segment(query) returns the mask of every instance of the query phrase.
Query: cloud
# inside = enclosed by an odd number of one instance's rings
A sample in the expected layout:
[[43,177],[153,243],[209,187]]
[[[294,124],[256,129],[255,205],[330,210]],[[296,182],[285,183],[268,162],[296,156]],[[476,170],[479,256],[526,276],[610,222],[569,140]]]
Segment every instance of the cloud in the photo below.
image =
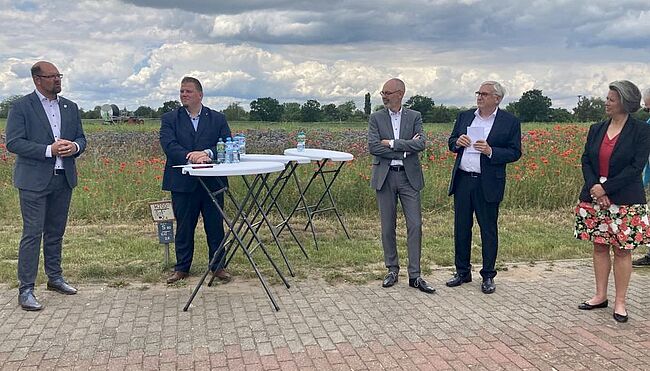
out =
[[374,104],[379,104],[378,90],[389,77],[401,77],[407,82],[407,95],[420,94],[432,97],[438,105],[472,105],[474,92],[483,79],[501,80],[508,89],[505,104],[530,89],[541,89],[557,106],[574,107],[578,94],[603,96],[608,82],[625,77],[639,84],[641,88],[650,86],[650,51],[643,46],[650,31],[650,13],[646,1],[620,1],[615,5],[605,1],[532,0],[524,4],[514,0],[497,1],[405,0],[395,7],[394,2],[358,0],[306,1],[207,1],[187,0],[182,2],[134,0],[22,2],[0,0],[0,23],[4,25],[0,40],[0,98],[33,90],[28,67],[41,58],[55,63],[64,75],[63,94],[87,109],[107,102],[134,109],[139,105],[160,106],[165,100],[178,99],[179,80],[187,74],[200,78],[205,88],[205,102],[219,109],[236,100],[245,104],[256,98],[270,96],[283,101],[303,102],[315,98],[323,104],[354,100],[358,107],[363,106],[363,95],[370,91]]

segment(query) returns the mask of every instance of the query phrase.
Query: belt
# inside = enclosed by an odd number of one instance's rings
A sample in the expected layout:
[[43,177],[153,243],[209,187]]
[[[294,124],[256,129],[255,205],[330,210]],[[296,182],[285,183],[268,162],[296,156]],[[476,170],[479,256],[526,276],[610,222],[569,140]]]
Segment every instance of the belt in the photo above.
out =
[[54,169],[54,175],[65,175],[65,169]]
[[399,172],[400,171],[405,171],[404,166],[398,165],[393,165],[389,166],[389,168],[391,171],[395,171]]
[[459,169],[458,170],[458,174],[461,175],[467,176],[475,178],[477,178],[481,176],[481,173],[471,172],[467,172],[463,170]]

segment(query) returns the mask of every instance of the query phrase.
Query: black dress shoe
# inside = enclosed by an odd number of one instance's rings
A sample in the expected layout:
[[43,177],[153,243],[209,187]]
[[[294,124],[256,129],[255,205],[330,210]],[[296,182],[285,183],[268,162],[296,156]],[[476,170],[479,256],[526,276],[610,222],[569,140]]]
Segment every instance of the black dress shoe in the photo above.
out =
[[385,288],[393,286],[394,284],[398,282],[398,273],[393,271],[389,271],[384,278],[382,285]]
[[18,297],[19,304],[23,310],[30,311],[40,311],[43,307],[38,301],[35,296],[32,289],[27,289],[19,294],[19,299]]
[[628,321],[628,315],[622,315],[615,312],[613,313],[613,317],[617,322],[622,323],[624,323]]
[[471,274],[466,275],[462,276],[457,273],[455,273],[453,277],[449,280],[446,282],[446,286],[450,287],[454,287],[459,286],[464,283],[468,283],[473,281],[472,280]]
[[423,279],[420,277],[418,277],[414,279],[409,279],[409,286],[416,288],[423,292],[431,294],[435,292],[435,289],[431,286]]
[[481,291],[485,294],[490,294],[495,292],[496,288],[493,278],[484,278],[482,283],[481,286]]
[[606,308],[608,305],[608,301],[606,298],[606,300],[598,304],[593,304],[595,305],[590,304],[587,302],[586,301],[582,303],[578,306],[578,309],[583,310],[589,310],[602,308]]
[[46,288],[49,290],[55,291],[62,294],[69,295],[73,295],[77,293],[77,289],[68,284],[63,278],[59,278],[48,282]]

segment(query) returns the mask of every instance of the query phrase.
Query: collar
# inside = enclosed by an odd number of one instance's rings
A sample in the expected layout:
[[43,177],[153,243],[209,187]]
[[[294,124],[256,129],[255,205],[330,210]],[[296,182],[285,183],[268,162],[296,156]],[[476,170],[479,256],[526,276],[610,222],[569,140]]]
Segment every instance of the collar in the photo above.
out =
[[46,101],[48,103],[52,101],[56,101],[58,104],[59,100],[58,94],[56,98],[57,99],[51,100],[43,95],[38,89],[34,89],[35,92],[39,98],[39,101],[44,102],[42,101]]
[[201,108],[196,116],[192,116],[188,109],[185,107],[184,107],[187,113],[190,118],[191,119],[195,120],[200,118],[203,107],[201,103]]
[[[488,119],[492,117],[496,117],[499,107],[497,106],[493,112],[488,116]],[[478,117],[482,119],[482,118],[479,113],[479,109],[477,108],[474,112],[475,117]]]
[[388,111],[390,116],[400,116],[402,113],[402,109],[400,106],[400,110],[398,112],[394,112],[391,110],[387,108]]

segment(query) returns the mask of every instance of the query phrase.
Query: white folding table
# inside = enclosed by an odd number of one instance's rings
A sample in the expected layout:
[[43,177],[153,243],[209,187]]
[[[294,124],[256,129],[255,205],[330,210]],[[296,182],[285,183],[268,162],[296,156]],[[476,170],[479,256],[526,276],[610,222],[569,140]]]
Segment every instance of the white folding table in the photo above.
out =
[[[303,190],[298,184],[300,196],[288,217],[290,220],[296,211],[304,209],[307,215],[308,220],[304,230],[310,226],[316,249],[318,246],[313,220],[315,214],[333,210],[348,239],[350,238],[349,234],[336,205],[335,201],[330,191],[332,186],[340,173],[341,169],[345,163],[354,159],[352,154],[345,152],[321,149],[309,148],[300,151],[296,148],[289,148],[284,151],[285,155],[306,157],[317,163],[317,167],[311,176],[309,181]],[[318,201],[313,205],[309,205],[305,196],[317,177],[322,179],[323,184],[325,188]],[[325,166],[330,162],[339,163],[334,170],[325,170]],[[329,207],[322,207],[324,199],[327,195],[331,206]],[[329,181],[324,174],[331,174]],[[303,206],[299,207],[302,202]]]
[[[269,287],[255,263],[251,254],[240,233],[240,229],[235,228],[237,223],[243,223],[267,258],[287,288],[291,287],[286,279],[269,254],[253,226],[245,209],[252,210],[254,207],[246,208],[249,202],[259,205],[254,201],[255,194],[259,195],[260,189],[268,189],[268,185],[264,186],[269,175],[274,172],[282,172],[285,168],[285,164],[281,162],[272,162],[249,161],[237,163],[227,164],[214,164],[202,165],[198,164],[181,166],[183,173],[198,177],[200,184],[204,187],[212,199],[228,228],[221,243],[218,248],[217,252],[226,248],[226,242],[231,235],[237,243],[231,252],[231,256],[240,246],[249,261],[274,307],[278,311],[279,307]],[[241,176],[246,186],[246,193],[241,201],[237,201],[236,197],[225,184],[221,184],[221,189],[213,192],[207,187],[202,178],[207,177],[233,177]],[[234,217],[229,218],[219,204],[216,197],[219,193],[224,193],[233,204],[237,210]],[[219,254],[215,253],[208,265],[206,270],[191,295],[183,310],[187,311],[191,303],[210,271],[211,266],[216,263],[215,259]],[[266,218],[265,210],[258,206],[256,210]],[[251,176],[255,177],[251,183],[247,178]]]

